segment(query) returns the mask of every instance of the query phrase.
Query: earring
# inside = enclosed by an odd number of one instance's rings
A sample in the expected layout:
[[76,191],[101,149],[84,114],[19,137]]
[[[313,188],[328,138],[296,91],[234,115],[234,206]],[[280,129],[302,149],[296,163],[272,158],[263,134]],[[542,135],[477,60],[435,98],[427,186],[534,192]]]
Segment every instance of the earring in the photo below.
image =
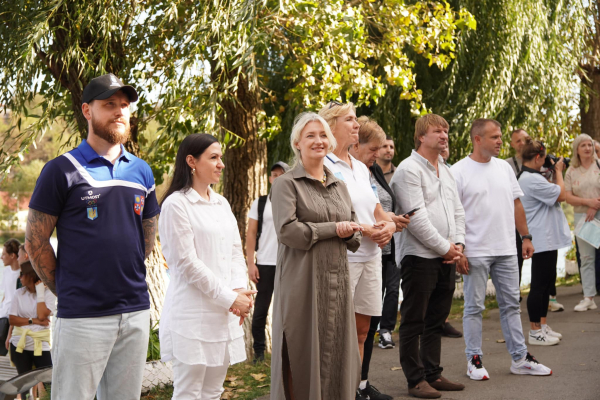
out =
[[194,168],[193,170],[192,168],[191,175],[194,175],[196,169]]

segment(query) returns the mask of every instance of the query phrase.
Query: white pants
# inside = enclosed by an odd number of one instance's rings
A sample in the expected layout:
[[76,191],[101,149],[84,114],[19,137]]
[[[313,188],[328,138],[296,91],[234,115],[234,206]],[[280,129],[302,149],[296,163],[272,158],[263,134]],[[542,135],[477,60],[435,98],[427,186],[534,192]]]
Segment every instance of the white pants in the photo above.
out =
[[229,365],[230,358],[229,351],[226,351],[223,366],[209,367],[199,364],[193,365],[185,364],[173,357],[173,366],[174,390],[172,400],[219,400],[224,389],[223,385]]
[[92,400],[96,394],[98,400],[139,400],[147,353],[149,334],[149,310],[92,318],[57,319],[53,335],[52,357],[53,363],[52,387],[51,394],[52,400]]

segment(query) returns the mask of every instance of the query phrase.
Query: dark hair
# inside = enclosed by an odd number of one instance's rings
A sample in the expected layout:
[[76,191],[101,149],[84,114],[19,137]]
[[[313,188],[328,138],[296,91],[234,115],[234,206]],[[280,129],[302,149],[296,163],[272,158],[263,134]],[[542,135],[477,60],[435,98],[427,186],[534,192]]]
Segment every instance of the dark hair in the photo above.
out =
[[390,135],[386,134],[386,140],[393,140],[393,139]]
[[173,176],[170,184],[161,201],[161,206],[167,198],[169,196],[175,192],[192,186],[192,171],[187,163],[186,158],[188,155],[192,155],[197,160],[206,150],[211,144],[218,142],[217,138],[209,134],[201,133],[203,134],[192,134],[186,137],[181,143],[178,149]]
[[29,272],[21,272],[20,276],[26,276],[32,279],[34,284],[35,284],[41,280],[35,271],[31,271]]
[[538,155],[545,158],[546,152],[546,147],[542,142],[537,140],[533,141],[530,137],[526,137],[522,150],[522,156],[523,162],[531,161]]
[[10,254],[18,254],[18,251],[21,244],[18,239],[12,238],[10,239],[9,239],[4,243],[4,247],[6,251]]

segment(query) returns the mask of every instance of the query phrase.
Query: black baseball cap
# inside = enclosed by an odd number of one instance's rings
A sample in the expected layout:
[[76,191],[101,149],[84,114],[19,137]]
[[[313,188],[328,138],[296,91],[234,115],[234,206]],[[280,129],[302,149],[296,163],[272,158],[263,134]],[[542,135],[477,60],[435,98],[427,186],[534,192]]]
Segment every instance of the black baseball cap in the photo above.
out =
[[84,89],[82,97],[82,104],[91,102],[93,100],[102,100],[108,98],[121,89],[126,94],[131,102],[136,102],[138,99],[137,91],[132,86],[124,85],[122,81],[112,73],[109,73],[92,79]]

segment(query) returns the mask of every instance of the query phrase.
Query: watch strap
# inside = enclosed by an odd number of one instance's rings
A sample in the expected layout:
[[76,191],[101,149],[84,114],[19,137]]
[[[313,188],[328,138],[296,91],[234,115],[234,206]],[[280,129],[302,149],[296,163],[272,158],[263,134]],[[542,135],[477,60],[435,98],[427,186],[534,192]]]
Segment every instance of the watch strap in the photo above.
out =
[[527,235],[523,235],[521,236],[522,240],[529,239],[531,242],[532,238],[532,235],[530,234],[525,234]]

